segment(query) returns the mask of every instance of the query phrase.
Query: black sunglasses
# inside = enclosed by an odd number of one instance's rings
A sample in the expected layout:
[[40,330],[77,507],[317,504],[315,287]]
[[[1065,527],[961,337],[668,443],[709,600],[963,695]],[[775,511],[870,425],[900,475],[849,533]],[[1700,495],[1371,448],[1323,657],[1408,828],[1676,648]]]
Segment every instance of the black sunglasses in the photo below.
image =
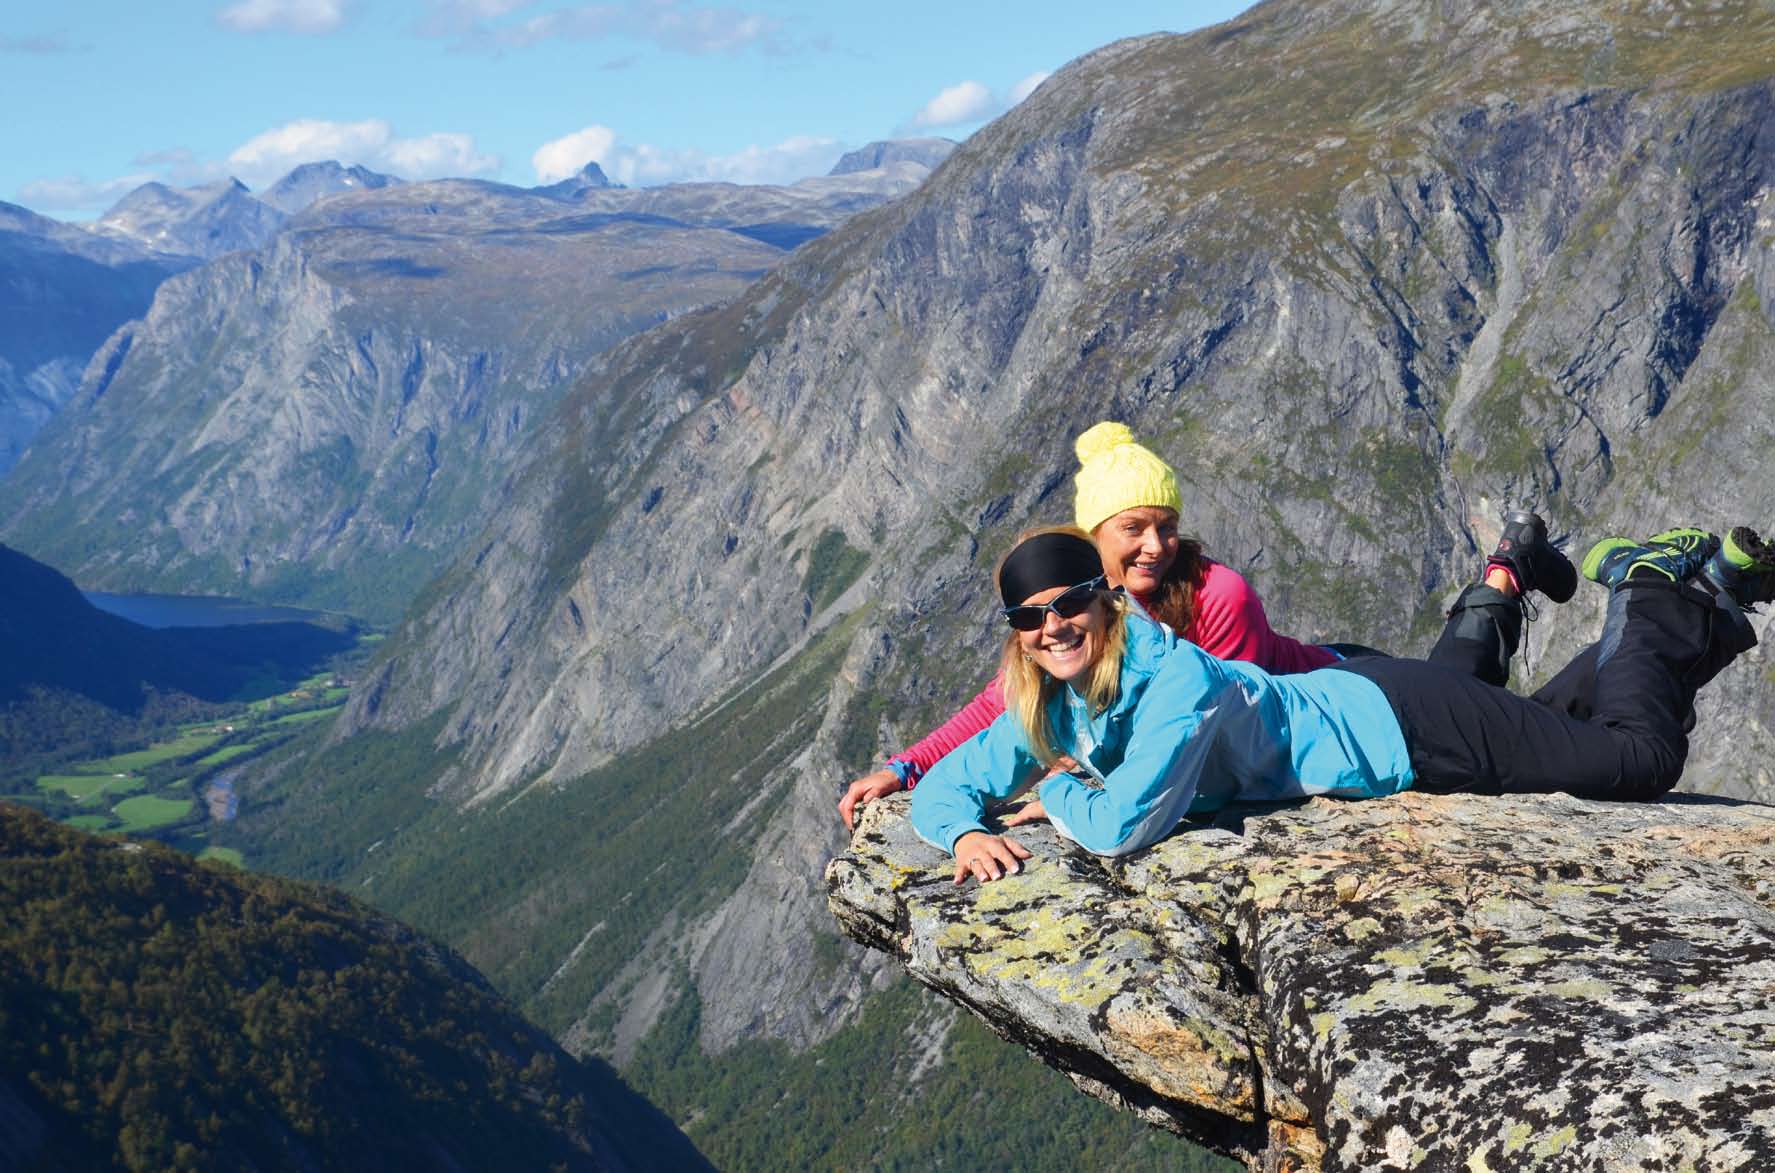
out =
[[1106,577],[1100,576],[1089,581],[1072,586],[1049,602],[1041,605],[1027,604],[1002,608],[1001,613],[1011,628],[1021,631],[1036,631],[1044,625],[1046,613],[1051,610],[1062,619],[1072,619],[1087,610],[1096,596],[1106,585]]

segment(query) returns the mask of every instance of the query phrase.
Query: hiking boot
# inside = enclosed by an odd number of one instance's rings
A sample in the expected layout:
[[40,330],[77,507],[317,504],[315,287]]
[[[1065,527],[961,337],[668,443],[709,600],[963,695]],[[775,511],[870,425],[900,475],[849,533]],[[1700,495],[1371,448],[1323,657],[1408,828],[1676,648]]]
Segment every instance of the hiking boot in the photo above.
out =
[[1505,515],[1503,530],[1496,548],[1486,559],[1486,567],[1501,566],[1511,575],[1521,595],[1537,589],[1555,604],[1563,604],[1571,598],[1577,586],[1577,572],[1567,557],[1549,542],[1546,523],[1539,515],[1524,511],[1511,511]]
[[1721,543],[1718,550],[1706,563],[1703,573],[1707,581],[1734,600],[1742,609],[1754,609],[1756,604],[1775,601],[1775,544],[1767,544],[1751,527],[1741,526],[1733,529]]
[[1697,575],[1721,546],[1717,535],[1699,529],[1682,528],[1666,531],[1640,543],[1621,537],[1606,538],[1594,545],[1583,560],[1582,572],[1585,577],[1612,589],[1629,580],[1662,579],[1680,584]]

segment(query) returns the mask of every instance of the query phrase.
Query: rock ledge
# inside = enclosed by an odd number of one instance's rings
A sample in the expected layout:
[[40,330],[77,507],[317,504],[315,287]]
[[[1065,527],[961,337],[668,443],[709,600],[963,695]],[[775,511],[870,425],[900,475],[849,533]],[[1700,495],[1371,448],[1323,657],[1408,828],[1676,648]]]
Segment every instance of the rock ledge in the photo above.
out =
[[1016,832],[1037,854],[1021,874],[987,886],[953,887],[948,859],[913,835],[902,799],[875,803],[827,874],[830,907],[853,939],[898,956],[915,978],[970,1009],[1098,1097],[1260,1169],[1763,1169],[1775,1167],[1775,808],[1684,796],[1656,805],[1608,805],[1555,796],[1507,799],[1407,794],[1384,800],[1233,809],[1126,860],[1097,860],[1040,826]]

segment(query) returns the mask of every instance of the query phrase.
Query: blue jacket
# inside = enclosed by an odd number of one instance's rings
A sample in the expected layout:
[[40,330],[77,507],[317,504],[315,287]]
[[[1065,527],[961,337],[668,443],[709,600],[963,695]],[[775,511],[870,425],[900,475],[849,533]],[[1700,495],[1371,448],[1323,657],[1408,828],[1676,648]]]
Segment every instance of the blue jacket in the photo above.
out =
[[[1070,686],[1057,690],[1048,712],[1059,747],[1078,761],[1089,778],[1060,774],[1045,780],[1038,793],[1055,828],[1097,855],[1122,855],[1164,838],[1187,813],[1211,811],[1234,799],[1280,800],[1319,793],[1367,799],[1409,789],[1412,778],[1405,738],[1384,694],[1370,679],[1334,668],[1276,677],[1249,663],[1219,660],[1142,616],[1129,614],[1118,700],[1095,718]],[[960,835],[980,829],[986,800],[1008,796],[1038,769],[1037,759],[1012,713],[1008,712],[934,766],[912,794],[911,821],[922,838],[950,852]]]

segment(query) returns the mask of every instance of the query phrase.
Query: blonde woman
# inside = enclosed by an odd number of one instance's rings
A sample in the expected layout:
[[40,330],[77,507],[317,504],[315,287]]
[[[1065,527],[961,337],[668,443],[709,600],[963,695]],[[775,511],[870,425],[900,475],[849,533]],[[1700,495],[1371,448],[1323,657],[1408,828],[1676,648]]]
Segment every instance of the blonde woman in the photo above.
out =
[[1015,822],[1042,817],[1091,852],[1116,857],[1164,838],[1188,813],[1212,810],[1231,800],[1279,800],[1314,794],[1370,799],[1408,789],[1489,793],[1562,791],[1586,798],[1651,799],[1670,789],[1680,776],[1687,746],[1683,725],[1698,689],[1755,640],[1742,611],[1775,595],[1775,549],[1742,527],[1724,543],[1702,530],[1674,530],[1639,543],[1614,537],[1591,549],[1583,573],[1611,590],[1604,639],[1595,657],[1595,716],[1586,721],[1486,682],[1450,663],[1368,656],[1297,675],[1275,676],[1249,663],[1216,659],[1131,608],[1107,587],[1095,547],[1078,532],[1041,530],[1020,541],[999,565],[997,581],[1008,626],[1003,675],[1007,709],[984,733],[940,760],[912,795],[911,822],[921,837],[954,855],[956,883],[993,880],[1019,870],[1031,852],[985,825],[987,800],[1005,797],[1065,758],[1068,769],[1050,773]]

